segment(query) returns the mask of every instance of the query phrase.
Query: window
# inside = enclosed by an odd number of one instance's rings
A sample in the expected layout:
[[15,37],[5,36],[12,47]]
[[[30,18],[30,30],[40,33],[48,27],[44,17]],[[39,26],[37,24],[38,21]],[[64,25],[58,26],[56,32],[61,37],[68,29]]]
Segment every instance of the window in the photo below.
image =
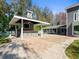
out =
[[79,31],[79,24],[78,26],[74,26],[74,30],[77,31]]
[[75,26],[74,27],[74,33],[75,35],[79,35],[79,25]]
[[76,12],[74,18],[75,16],[75,21],[77,19],[77,15]]
[[75,12],[73,18],[74,16],[74,21],[78,20],[77,19],[77,12]]

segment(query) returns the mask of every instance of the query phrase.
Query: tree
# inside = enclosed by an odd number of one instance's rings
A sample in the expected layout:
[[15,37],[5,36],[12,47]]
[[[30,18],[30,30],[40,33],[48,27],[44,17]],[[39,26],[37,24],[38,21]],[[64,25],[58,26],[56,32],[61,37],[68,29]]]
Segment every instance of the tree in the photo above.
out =
[[60,12],[59,15],[60,24],[66,24],[66,13],[62,12]]
[[32,0],[12,0],[12,5],[13,7],[12,8],[15,14],[22,16],[25,16],[26,15],[26,11],[30,9],[31,9],[32,5]]
[[43,15],[45,19],[45,21],[49,22],[50,23],[53,18],[53,14],[52,11],[50,11],[46,6],[43,11]]
[[57,25],[61,25],[66,24],[66,13],[62,12],[61,12],[57,14],[56,14],[54,18],[56,18],[54,20],[54,24]]
[[5,32],[8,30],[9,30],[9,23],[13,15],[10,9],[11,9],[11,6],[4,0],[0,0],[1,4],[0,5],[0,31]]
[[34,13],[36,13],[37,17],[38,20],[48,22],[50,23],[53,18],[53,14],[52,11],[51,11],[46,7],[43,9],[39,8],[39,6],[34,5],[32,9],[33,9]]
[[36,17],[39,21],[39,19],[42,15],[41,10],[37,5],[34,5],[32,8],[33,12],[38,16]]
[[5,0],[0,0],[0,15],[4,14],[4,11],[3,11]]
[[0,31],[4,32],[8,30],[9,30],[9,23],[12,18],[14,14],[22,16],[26,16],[27,14],[27,10],[33,10],[36,15],[37,15],[37,19],[42,21],[51,22],[51,21],[53,18],[53,13],[46,7],[42,9],[38,6],[34,5],[32,8],[32,0],[12,0],[12,3],[10,4],[7,3],[6,0],[0,0]]
[[15,15],[16,14],[17,14],[19,6],[19,0],[12,0],[11,4],[11,8]]
[[59,14],[55,14],[54,18],[53,25],[60,25]]

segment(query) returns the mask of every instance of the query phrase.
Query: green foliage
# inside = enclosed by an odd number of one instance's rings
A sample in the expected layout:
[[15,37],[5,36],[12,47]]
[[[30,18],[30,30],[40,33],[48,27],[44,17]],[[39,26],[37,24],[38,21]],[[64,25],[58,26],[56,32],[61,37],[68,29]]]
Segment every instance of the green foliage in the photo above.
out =
[[10,20],[11,20],[15,13],[16,14],[17,13],[19,15],[24,16],[25,15],[24,12],[25,14],[28,7],[28,10],[31,6],[31,0],[27,1],[29,0],[13,0],[11,4],[9,4],[5,1],[7,0],[0,0],[0,30],[1,32],[5,32],[11,29],[9,25]]
[[12,4],[13,8],[12,8],[14,12],[14,14],[16,14],[20,16],[25,16],[26,15],[26,11],[31,9],[32,5],[32,0],[12,0]]
[[10,39],[6,39],[6,36],[0,36],[0,44],[8,43],[12,41]]
[[7,32],[5,31],[9,30],[9,23],[11,19],[13,16],[13,14],[11,10],[11,6],[5,1],[7,0],[0,0],[0,31],[3,32]]
[[34,5],[32,9],[34,12],[35,14],[36,12],[37,18],[38,20],[48,22],[50,23],[53,18],[53,14],[52,11],[51,11],[46,7],[43,9],[39,8],[38,6]]
[[[0,0],[0,15],[4,14],[3,10],[4,6],[5,0]],[[5,10],[5,9],[4,8],[4,10]]]
[[[32,6],[32,0],[12,0],[12,3],[10,4],[7,3],[6,0],[0,0],[0,32],[5,32],[11,29],[9,25],[9,23],[14,15],[14,14],[22,16],[26,16],[27,15],[26,11],[29,9],[30,11],[31,9],[35,12],[33,13],[36,13],[38,20],[49,22],[51,22],[53,15],[53,13],[46,7],[43,9],[42,9],[37,6],[33,6],[33,9]],[[14,26],[13,27],[14,29]],[[39,26],[39,28],[40,28],[40,27]]]
[[34,31],[38,31],[41,30],[41,26],[40,25],[36,25],[35,27],[34,25]]
[[75,40],[69,47],[67,47],[66,51],[66,55],[71,59],[79,59],[79,40]]
[[43,17],[46,19],[44,20],[50,23],[53,18],[53,14],[52,11],[50,11],[46,6],[43,11]]

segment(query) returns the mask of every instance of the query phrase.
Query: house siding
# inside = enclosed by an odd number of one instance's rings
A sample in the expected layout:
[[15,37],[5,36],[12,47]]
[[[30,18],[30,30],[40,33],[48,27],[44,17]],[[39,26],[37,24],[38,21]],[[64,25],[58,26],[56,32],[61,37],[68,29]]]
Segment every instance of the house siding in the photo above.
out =
[[[73,7],[75,8],[68,9],[67,12],[67,35],[70,36],[74,36],[74,26],[75,26],[74,22],[77,21],[79,21],[79,15],[78,17],[79,13],[79,7]],[[76,19],[75,21],[75,13],[77,14]]]
[[72,25],[73,19],[73,12],[69,12],[68,14],[67,12],[67,18],[68,16],[67,21],[67,32],[68,30],[67,34],[68,36],[72,36],[72,31],[73,33],[72,29]]
[[79,20],[79,8],[78,10],[78,22]]

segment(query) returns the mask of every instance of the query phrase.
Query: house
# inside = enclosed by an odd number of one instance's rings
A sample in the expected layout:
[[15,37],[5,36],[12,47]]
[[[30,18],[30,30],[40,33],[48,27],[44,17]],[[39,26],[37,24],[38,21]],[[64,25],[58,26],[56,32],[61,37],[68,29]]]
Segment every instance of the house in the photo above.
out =
[[66,26],[67,30],[66,34],[69,36],[79,36],[79,3],[77,3],[75,4],[70,6],[66,8],[67,14],[66,22],[67,28]]
[[[14,16],[10,22],[9,24],[11,25],[9,26],[14,25],[15,26],[15,30],[16,34],[15,35],[19,37],[21,37],[22,40],[24,35],[27,36],[26,34],[31,33],[34,35],[34,34],[39,32],[34,31],[34,30],[33,26],[37,24],[40,24],[41,26],[46,25],[50,25],[50,23],[45,22],[33,19],[32,20],[32,16],[33,12],[29,11],[27,11],[27,16],[25,17],[23,17],[15,15]],[[42,26],[40,32],[42,37],[43,34],[42,28]],[[18,28],[17,27],[18,23],[20,27],[18,31]]]
[[63,35],[72,36],[79,36],[79,3],[75,3],[77,4],[74,4],[66,8],[66,24],[62,25],[51,26],[44,29],[45,34],[46,33],[53,34]]

